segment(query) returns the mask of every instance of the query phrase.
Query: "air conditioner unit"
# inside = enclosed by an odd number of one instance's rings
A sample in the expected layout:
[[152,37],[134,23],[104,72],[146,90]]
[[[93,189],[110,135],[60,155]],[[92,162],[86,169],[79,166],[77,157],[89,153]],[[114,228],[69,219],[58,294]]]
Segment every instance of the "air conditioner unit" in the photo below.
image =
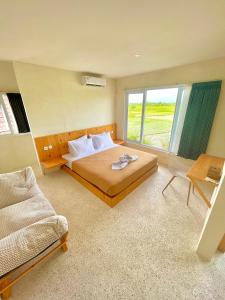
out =
[[106,79],[104,78],[89,76],[82,76],[81,79],[81,84],[86,86],[90,86],[105,87],[106,85]]

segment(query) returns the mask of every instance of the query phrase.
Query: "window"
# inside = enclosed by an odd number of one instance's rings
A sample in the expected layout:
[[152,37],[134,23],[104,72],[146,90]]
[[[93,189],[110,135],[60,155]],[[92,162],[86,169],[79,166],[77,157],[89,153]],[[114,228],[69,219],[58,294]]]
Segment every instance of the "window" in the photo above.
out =
[[7,119],[6,118],[4,110],[2,105],[0,105],[0,134],[5,134],[10,133],[10,130]]
[[141,138],[142,118],[143,102],[144,94],[142,93],[132,93],[128,94],[128,117],[127,124],[128,122],[127,131],[127,136],[129,140],[139,142]]
[[134,91],[128,91],[126,94],[127,115],[126,122],[126,140],[132,142],[139,143],[148,146],[153,147],[167,151],[175,151],[176,145],[179,141],[177,141],[177,133],[178,131],[177,126],[183,126],[183,122],[185,114],[182,114],[182,118],[179,118],[182,98],[184,94],[184,86],[176,86],[174,87],[170,87],[154,89],[146,89]]
[[21,95],[17,93],[0,93],[0,135],[8,134],[12,134],[25,133],[30,131],[30,130],[24,106],[22,100]]
[[14,133],[14,134],[18,133],[18,129],[16,121],[11,107],[7,96],[6,94],[0,94],[0,134],[7,134]]

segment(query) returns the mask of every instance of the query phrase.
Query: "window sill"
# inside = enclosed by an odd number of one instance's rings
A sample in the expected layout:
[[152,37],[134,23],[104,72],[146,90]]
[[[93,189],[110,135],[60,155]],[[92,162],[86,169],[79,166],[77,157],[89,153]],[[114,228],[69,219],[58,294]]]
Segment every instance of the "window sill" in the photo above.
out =
[[0,133],[0,138],[4,136],[20,136],[31,135],[31,132],[26,132],[28,133],[15,133],[17,134],[11,133],[3,133],[5,134],[1,133],[3,134]]
[[167,150],[166,150],[159,148],[151,146],[144,144],[134,142],[127,140],[125,140],[125,143],[128,144],[135,145],[139,147],[145,148],[151,150],[164,153],[164,154],[168,154],[171,153]]

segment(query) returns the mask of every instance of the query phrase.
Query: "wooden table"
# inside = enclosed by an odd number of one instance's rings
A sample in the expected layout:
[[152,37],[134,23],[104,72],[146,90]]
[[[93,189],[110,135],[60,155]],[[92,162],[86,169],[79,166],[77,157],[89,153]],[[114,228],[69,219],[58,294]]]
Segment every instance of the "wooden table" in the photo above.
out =
[[[210,201],[204,193],[199,186],[197,182],[199,181],[204,182],[209,182],[206,178],[210,166],[211,166],[223,169],[223,164],[224,166],[225,159],[223,158],[212,156],[205,154],[203,154],[199,156],[199,157],[194,163],[187,173],[187,176],[191,181],[195,189],[197,190],[204,201],[209,208],[211,207]],[[213,185],[217,186],[220,182],[212,182]]]
[[112,141],[114,142],[114,143],[119,145],[123,145],[124,144],[124,140],[118,139]]
[[49,159],[51,160],[42,161],[41,164],[44,170],[44,174],[45,174],[45,170],[48,169],[54,168],[55,167],[59,167],[65,165],[68,161],[62,158],[63,157],[57,157],[59,158]]

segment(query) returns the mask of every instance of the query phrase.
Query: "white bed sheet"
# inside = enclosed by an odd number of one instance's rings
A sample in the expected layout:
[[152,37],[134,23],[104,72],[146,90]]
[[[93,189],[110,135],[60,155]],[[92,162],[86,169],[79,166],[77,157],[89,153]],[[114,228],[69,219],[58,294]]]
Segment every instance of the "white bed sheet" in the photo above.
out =
[[77,157],[75,157],[70,153],[63,155],[62,154],[62,158],[66,159],[68,162],[67,161],[66,166],[70,168],[71,169],[72,169],[72,165],[73,161],[78,160],[85,157],[93,155],[96,153],[98,153],[106,150],[109,149],[120,146],[116,144],[114,144],[110,146],[103,149],[97,150],[93,153],[91,154],[87,154],[81,155]]

